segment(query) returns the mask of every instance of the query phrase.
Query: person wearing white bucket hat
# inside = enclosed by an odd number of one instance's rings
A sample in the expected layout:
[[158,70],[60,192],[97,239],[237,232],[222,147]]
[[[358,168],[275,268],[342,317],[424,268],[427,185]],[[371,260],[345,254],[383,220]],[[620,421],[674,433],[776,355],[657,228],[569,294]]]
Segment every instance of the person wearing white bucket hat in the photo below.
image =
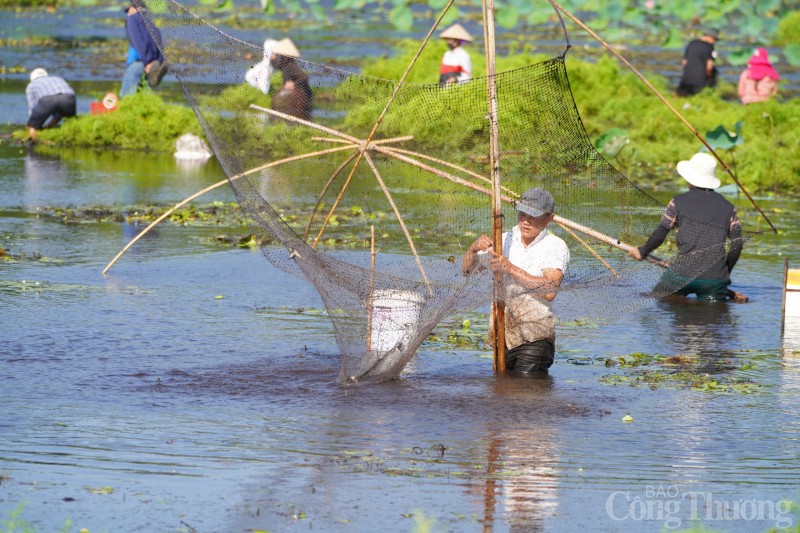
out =
[[[689,185],[688,191],[673,198],[666,209],[659,224],[644,245],[633,249],[629,253],[634,259],[641,260],[662,244],[671,230],[676,229],[677,256],[656,286],[654,292],[664,292],[668,286],[673,294],[683,296],[696,295],[698,299],[709,301],[721,301],[732,299],[738,302],[748,301],[746,297],[728,288],[731,283],[730,275],[740,256],[743,245],[742,229],[734,206],[720,194],[714,191],[722,183],[716,176],[716,159],[708,153],[700,152],[687,161],[680,161],[675,168]],[[729,242],[729,250],[725,251]]]
[[245,80],[252,86],[258,89],[265,94],[269,94],[271,77],[274,69],[271,63],[272,51],[279,42],[273,39],[266,39],[263,44],[263,59],[258,63],[249,69],[245,75]]
[[460,24],[456,23],[440,33],[440,38],[445,39],[449,50],[445,52],[440,67],[440,84],[447,84],[457,82],[463,82],[471,79],[472,72],[470,55],[463,48],[463,43],[473,41],[472,37]]
[[502,241],[503,255],[494,252],[492,239],[485,235],[480,236],[470,247],[464,257],[462,269],[465,276],[486,268],[487,261],[494,272],[505,274],[505,319],[506,369],[518,375],[534,375],[546,373],[554,360],[555,344],[555,318],[550,303],[555,297],[568,268],[570,257],[569,249],[563,240],[546,229],[554,217],[555,202],[551,194],[543,188],[531,188],[525,192],[516,204],[518,223],[512,230],[503,234]]
[[29,119],[27,124],[31,141],[36,139],[38,130],[53,127],[64,117],[72,117],[76,115],[76,99],[74,91],[63,78],[56,76],[50,76],[44,68],[36,68],[31,73],[30,82],[26,88],[26,94],[29,111]]
[[272,57],[271,62],[274,67],[282,73],[283,84],[280,90],[272,97],[272,108],[277,111],[292,115],[305,120],[310,120],[313,106],[312,101],[313,94],[310,86],[308,73],[303,69],[297,61],[300,57],[300,52],[290,38],[284,38],[276,43],[272,48]]

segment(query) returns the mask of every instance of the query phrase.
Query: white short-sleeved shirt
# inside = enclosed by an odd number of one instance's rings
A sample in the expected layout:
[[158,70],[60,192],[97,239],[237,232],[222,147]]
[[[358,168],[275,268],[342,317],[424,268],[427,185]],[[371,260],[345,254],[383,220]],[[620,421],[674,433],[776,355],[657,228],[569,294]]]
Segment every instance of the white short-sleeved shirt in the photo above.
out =
[[446,51],[443,57],[442,64],[443,66],[460,67],[458,81],[461,82],[471,79],[472,68],[471,67],[471,59],[468,53],[460,45],[454,49]]
[[[512,278],[508,285],[505,313],[506,345],[510,349],[525,343],[544,339],[555,341],[555,319],[551,309],[551,303],[541,295],[531,293]],[[542,276],[545,269],[558,269],[566,276],[570,259],[569,249],[563,240],[546,229],[542,231],[532,243],[526,246],[522,243],[519,227],[515,226],[511,231],[503,234],[503,253],[511,263],[523,269],[532,276]]]

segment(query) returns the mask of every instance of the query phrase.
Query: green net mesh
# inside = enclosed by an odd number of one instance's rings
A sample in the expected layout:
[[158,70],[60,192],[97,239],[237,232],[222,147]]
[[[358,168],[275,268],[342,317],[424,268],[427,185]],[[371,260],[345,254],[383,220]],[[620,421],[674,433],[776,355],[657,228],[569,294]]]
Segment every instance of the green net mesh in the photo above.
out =
[[[493,299],[493,276],[488,269],[467,277],[461,272],[462,256],[477,236],[492,233],[486,77],[455,85],[402,85],[369,146],[363,145],[395,88],[395,82],[366,77],[300,59],[272,54],[273,86],[268,95],[244,82],[246,72],[264,58],[263,47],[240,41],[211,26],[174,1],[146,0],[145,20],[151,29],[161,29],[164,56],[195,112],[242,208],[248,212],[263,255],[274,265],[315,285],[333,323],[342,358],[340,380],[379,381],[396,378],[435,326],[450,312],[481,307]],[[651,298],[672,292],[725,256],[724,245],[697,250],[682,267],[681,276],[663,279],[664,268],[649,262],[632,260],[619,245],[642,245],[661,219],[664,208],[604,160],[593,147],[576,110],[563,56],[497,75],[505,231],[518,220],[513,202],[523,190],[536,186],[547,188],[555,198],[557,218],[549,229],[567,243],[572,260],[552,307],[559,320],[611,320]],[[697,234],[728,230],[697,220],[692,226]],[[281,76],[298,81],[294,91],[281,90]],[[661,256],[669,263],[676,248],[669,246]],[[366,149],[362,160],[352,173],[359,151]],[[376,253],[370,251],[374,227]]]

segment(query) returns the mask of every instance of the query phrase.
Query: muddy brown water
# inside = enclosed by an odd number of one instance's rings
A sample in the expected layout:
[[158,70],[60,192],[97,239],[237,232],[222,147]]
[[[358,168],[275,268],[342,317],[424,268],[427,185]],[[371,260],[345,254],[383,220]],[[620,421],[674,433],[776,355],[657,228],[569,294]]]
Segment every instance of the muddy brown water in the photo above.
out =
[[[142,227],[130,224],[87,221],[68,224],[42,214],[50,208],[122,208],[135,205],[170,205],[223,178],[217,163],[182,168],[168,155],[136,156],[71,150],[50,157],[8,145],[0,147],[0,246],[16,259],[0,262],[0,521],[17,511],[37,531],[57,531],[70,519],[73,530],[108,531],[471,531],[657,531],[689,528],[694,518],[715,531],[761,531],[798,524],[786,501],[800,501],[800,417],[796,408],[800,384],[800,332],[780,337],[782,259],[798,263],[797,200],[759,198],[782,234],[751,239],[734,274],[735,288],[752,298],[745,305],[650,302],[608,325],[560,324],[556,361],[548,380],[496,379],[486,350],[437,342],[425,343],[400,381],[374,386],[344,387],[335,383],[340,363],[331,327],[315,289],[272,268],[258,252],[209,244],[214,235],[245,233],[247,228],[163,225],[140,242],[104,278],[99,271]],[[641,373],[604,362],[635,352],[689,356],[698,362],[691,369],[707,383],[754,385],[751,393],[692,389],[672,383],[630,385]],[[221,187],[202,201],[234,201],[229,189]],[[108,84],[122,73],[109,70],[97,75]],[[477,323],[486,313],[480,309],[467,317]],[[665,202],[674,191],[653,193]]]

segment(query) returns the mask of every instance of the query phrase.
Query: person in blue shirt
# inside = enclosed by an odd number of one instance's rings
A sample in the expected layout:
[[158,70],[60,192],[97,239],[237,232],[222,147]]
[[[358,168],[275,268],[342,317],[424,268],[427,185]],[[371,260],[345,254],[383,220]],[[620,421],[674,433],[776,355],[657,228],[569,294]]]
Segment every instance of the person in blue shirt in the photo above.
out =
[[126,70],[123,79],[120,97],[134,94],[141,84],[143,77],[147,77],[148,84],[152,87],[158,86],[167,70],[162,53],[159,48],[161,37],[160,32],[155,28],[156,39],[154,39],[141,17],[139,9],[132,3],[124,9],[127,13],[125,29],[129,44]]
[[31,140],[35,140],[38,130],[53,127],[59,123],[62,118],[76,116],[76,98],[73,90],[64,79],[56,76],[50,76],[44,68],[36,68],[31,72],[30,81],[26,89],[29,112],[29,119],[27,123]]

